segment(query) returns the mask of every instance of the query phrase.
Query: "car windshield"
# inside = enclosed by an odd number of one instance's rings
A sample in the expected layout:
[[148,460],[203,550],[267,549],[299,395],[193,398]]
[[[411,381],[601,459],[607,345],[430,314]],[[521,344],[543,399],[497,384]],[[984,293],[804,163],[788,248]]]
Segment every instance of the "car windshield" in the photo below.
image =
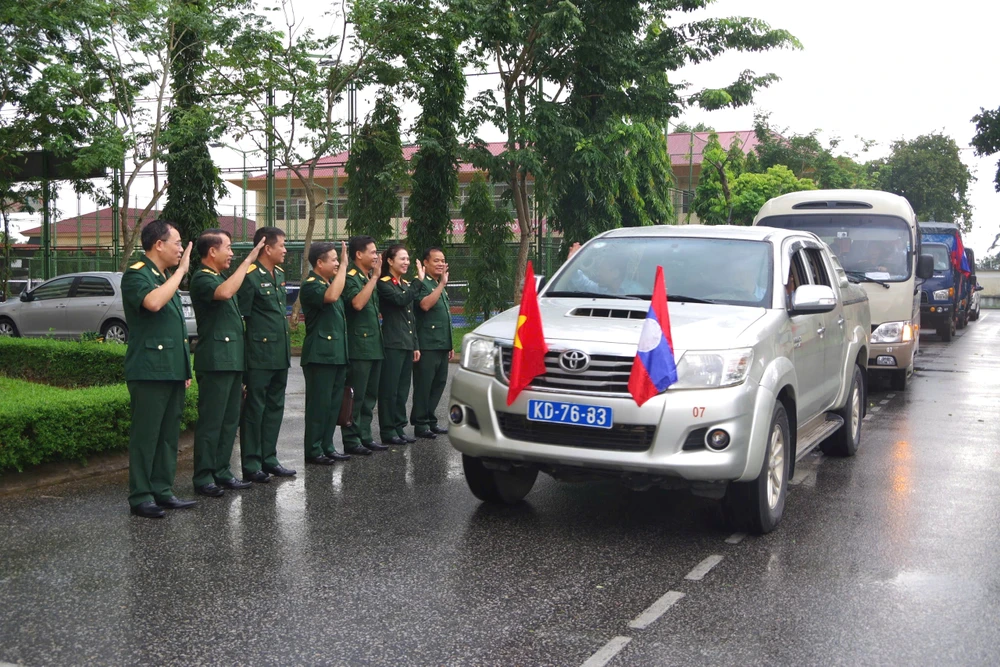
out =
[[921,253],[931,255],[934,259],[934,272],[940,272],[948,271],[951,265],[949,252],[946,246],[931,244],[923,244]]
[[894,216],[849,214],[800,214],[767,217],[756,224],[761,225],[812,232],[821,238],[838,257],[847,274],[858,274],[888,282],[899,282],[909,280],[911,273],[913,243],[910,230],[905,220]]
[[650,299],[657,265],[663,266],[669,300],[717,303],[750,306],[764,306],[770,304],[772,279],[772,252],[770,243],[759,241],[680,237],[624,237],[599,239],[589,243],[578,252],[555,280],[546,287],[543,296],[606,296],[612,298],[629,298]]

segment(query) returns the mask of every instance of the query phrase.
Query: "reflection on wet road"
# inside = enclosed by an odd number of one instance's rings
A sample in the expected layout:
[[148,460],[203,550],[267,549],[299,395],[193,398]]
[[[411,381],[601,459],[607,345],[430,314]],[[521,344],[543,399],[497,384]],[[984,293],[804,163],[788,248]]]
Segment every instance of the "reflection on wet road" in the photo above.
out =
[[[442,438],[330,467],[302,467],[301,374],[294,368],[281,446],[282,460],[299,470],[298,477],[202,501],[194,511],[173,513],[162,521],[141,521],[126,514],[124,475],[113,475],[0,500],[0,661],[33,665],[66,664],[654,665],[663,664],[994,664],[1000,660],[1000,549],[1000,348],[1000,315],[990,312],[947,345],[925,334],[917,373],[905,393],[873,388],[859,455],[846,461],[812,453],[799,464],[781,528],[763,539],[731,534],[713,501],[658,490],[632,491],[612,482],[561,485],[542,477],[524,505],[511,508],[481,506],[466,489],[459,457]],[[189,453],[178,474],[178,492],[191,495]]]

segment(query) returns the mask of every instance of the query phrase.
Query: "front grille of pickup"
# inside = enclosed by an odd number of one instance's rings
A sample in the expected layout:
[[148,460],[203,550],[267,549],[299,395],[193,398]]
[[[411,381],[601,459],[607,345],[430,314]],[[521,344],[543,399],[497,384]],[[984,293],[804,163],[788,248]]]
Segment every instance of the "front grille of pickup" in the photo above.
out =
[[611,429],[601,429],[572,425],[528,421],[525,416],[501,412],[496,412],[501,433],[508,438],[537,443],[581,448],[633,452],[647,451],[651,446],[655,436],[656,426],[624,424],[615,424]]
[[[545,357],[546,372],[531,381],[530,388],[573,393],[587,392],[612,395],[630,396],[628,385],[634,358],[609,355],[591,355],[590,365],[585,371],[576,373],[568,372],[561,368],[559,362],[560,351],[549,351]],[[513,348],[508,346],[501,346],[501,352],[503,377],[505,381],[510,376]]]

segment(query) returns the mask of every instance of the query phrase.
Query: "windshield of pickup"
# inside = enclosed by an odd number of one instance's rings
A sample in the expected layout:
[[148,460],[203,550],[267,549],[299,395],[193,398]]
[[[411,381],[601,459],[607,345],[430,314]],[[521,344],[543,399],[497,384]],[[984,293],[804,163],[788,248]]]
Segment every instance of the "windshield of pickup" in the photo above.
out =
[[939,244],[922,244],[922,254],[931,255],[934,259],[934,272],[945,272],[949,270],[951,266],[951,260],[949,250],[946,246]]
[[835,214],[794,214],[767,217],[759,221],[757,225],[812,232],[821,238],[838,257],[845,271],[849,274],[861,275],[887,282],[901,282],[910,279],[913,243],[909,226],[904,219],[887,215]]
[[590,242],[574,255],[563,271],[547,286],[542,295],[546,297],[563,297],[584,296],[650,300],[657,265],[663,266],[667,293],[670,300],[767,307],[771,304],[772,248],[771,243],[760,241],[680,237],[620,237],[600,239]]

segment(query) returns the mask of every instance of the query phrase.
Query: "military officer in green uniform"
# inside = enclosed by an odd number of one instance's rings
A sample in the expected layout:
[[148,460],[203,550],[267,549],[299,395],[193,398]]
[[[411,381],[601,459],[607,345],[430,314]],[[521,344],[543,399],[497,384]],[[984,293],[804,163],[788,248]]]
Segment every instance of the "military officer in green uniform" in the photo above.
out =
[[264,243],[256,262],[247,268],[244,282],[238,293],[238,305],[245,322],[246,370],[244,377],[246,389],[241,436],[241,455],[244,478],[254,482],[268,482],[271,475],[286,477],[295,475],[295,471],[282,466],[277,457],[277,442],[284,411],[285,393],[291,356],[289,328],[286,313],[286,295],[284,271],[279,265],[286,255],[284,230],[274,227],[262,227],[255,232],[253,244]]
[[417,281],[411,283],[403,278],[408,270],[410,262],[408,253],[404,246],[397,244],[389,247],[383,254],[383,266],[388,268],[388,274],[379,279],[377,289],[382,317],[382,331],[384,355],[379,386],[378,410],[381,440],[383,445],[403,445],[417,441],[403,432],[407,422],[406,403],[410,391],[413,363],[419,360],[420,354],[417,343],[417,332],[413,306],[419,293],[423,272],[418,272]]
[[369,455],[373,451],[389,449],[385,446],[374,442],[371,431],[373,412],[377,400],[383,353],[381,333],[379,322],[379,305],[376,287],[381,271],[381,261],[374,239],[369,236],[355,236],[348,241],[351,264],[347,272],[343,296],[347,318],[349,369],[348,383],[354,390],[354,410],[352,416],[352,425],[342,430],[345,449],[348,454]]
[[305,317],[306,334],[302,349],[301,364],[305,380],[305,460],[307,464],[332,465],[335,461],[349,459],[350,455],[336,452],[333,440],[347,379],[348,357],[346,318],[341,296],[344,290],[348,261],[346,244],[341,241],[341,255],[338,261],[335,243],[319,242],[310,246],[308,259],[312,268],[300,290],[299,297]]
[[448,268],[442,248],[432,247],[425,252],[423,266],[417,261],[418,271],[426,272],[424,278],[418,281],[421,287],[416,313],[420,358],[413,366],[413,403],[410,418],[418,438],[435,438],[437,434],[447,433],[447,428],[438,426],[435,411],[447,383],[449,361],[454,357],[450,306],[445,288],[448,280]]
[[195,350],[194,365],[199,387],[198,402],[198,417],[194,440],[194,469],[193,482],[196,493],[210,497],[221,497],[225,489],[236,490],[250,487],[251,483],[235,478],[229,466],[236,435],[239,428],[243,373],[245,368],[244,325],[235,297],[247,274],[247,269],[255,260],[263,244],[259,243],[230,276],[224,278],[223,273],[229,269],[233,255],[230,234],[222,229],[207,229],[199,237],[196,245],[202,263],[190,280],[189,289],[198,327],[198,344]]
[[[129,448],[129,502],[132,514],[146,518],[164,517],[164,509],[181,509],[194,506],[196,502],[178,499],[172,491],[176,470],[178,443],[185,391],[191,384],[190,356],[185,322],[178,288],[189,267],[192,244],[184,248],[178,230],[168,221],[156,220],[147,224],[140,233],[145,258],[132,264],[124,274],[121,283],[123,305],[129,337],[124,363],[125,376],[130,397],[131,417]],[[175,267],[175,271],[168,278],[166,271]]]

